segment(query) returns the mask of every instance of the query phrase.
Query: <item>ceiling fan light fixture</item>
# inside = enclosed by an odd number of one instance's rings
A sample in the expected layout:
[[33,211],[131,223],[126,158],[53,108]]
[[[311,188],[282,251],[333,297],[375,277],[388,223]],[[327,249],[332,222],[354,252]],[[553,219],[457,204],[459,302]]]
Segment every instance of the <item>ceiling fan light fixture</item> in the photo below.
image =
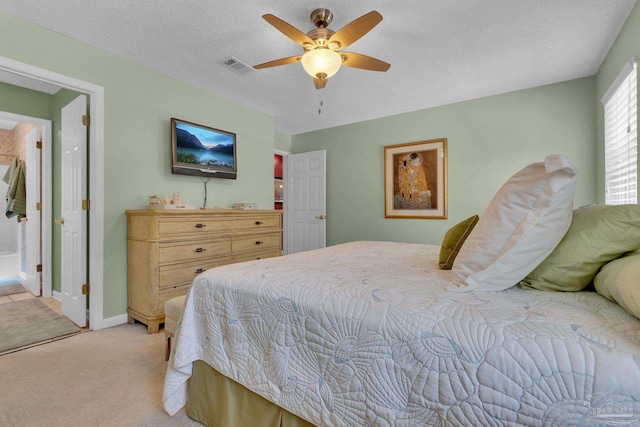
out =
[[334,51],[326,48],[318,48],[304,53],[301,60],[303,67],[308,74],[314,78],[327,79],[334,75],[339,69],[342,63],[342,59],[341,55]]
[[387,71],[391,65],[383,61],[367,56],[352,52],[341,51],[358,40],[376,26],[383,19],[381,14],[376,11],[372,11],[358,18],[337,31],[327,28],[333,17],[332,13],[326,9],[315,9],[310,16],[316,28],[308,32],[304,33],[290,24],[271,14],[266,14],[262,16],[272,26],[304,49],[304,54],[279,59],[255,65],[253,69],[260,69],[301,62],[305,71],[312,77],[316,89],[322,89],[326,87],[328,79],[337,73],[343,63],[346,67],[382,72]]

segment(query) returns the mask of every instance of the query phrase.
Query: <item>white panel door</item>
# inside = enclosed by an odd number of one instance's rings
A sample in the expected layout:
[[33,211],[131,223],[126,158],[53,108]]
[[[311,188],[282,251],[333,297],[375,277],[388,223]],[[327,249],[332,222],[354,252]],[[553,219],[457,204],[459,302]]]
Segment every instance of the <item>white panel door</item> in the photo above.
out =
[[288,254],[326,247],[326,150],[319,151],[290,155],[286,156],[284,176],[286,181],[285,186],[285,226],[286,250]]
[[37,208],[37,204],[41,202],[41,187],[40,183],[41,177],[41,168],[40,151],[37,147],[37,143],[40,138],[40,132],[39,128],[35,128],[26,135],[26,192],[27,196],[26,219],[26,259],[27,289],[36,296],[41,296],[41,273],[37,271],[37,265],[41,263],[41,221],[40,212]]
[[82,116],[86,114],[87,106],[86,96],[81,95],[62,109],[61,128],[62,137],[61,182],[61,214],[62,218],[56,221],[62,226],[61,237],[61,307],[63,314],[81,327],[86,326],[86,295],[82,295],[82,285],[86,283],[87,241],[87,212],[82,209],[82,202],[86,197],[86,186],[87,132],[85,127],[82,123]]

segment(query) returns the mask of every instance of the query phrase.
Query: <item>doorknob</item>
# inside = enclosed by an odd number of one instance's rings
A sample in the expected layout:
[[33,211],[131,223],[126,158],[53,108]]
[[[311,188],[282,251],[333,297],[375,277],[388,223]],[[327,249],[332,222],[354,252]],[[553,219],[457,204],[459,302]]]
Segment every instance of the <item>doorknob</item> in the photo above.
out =
[[57,219],[55,220],[55,224],[62,225],[64,224],[64,218],[59,218],[61,219]]
[[326,217],[323,215],[318,215],[320,216],[315,216],[315,218],[322,220],[324,220]]

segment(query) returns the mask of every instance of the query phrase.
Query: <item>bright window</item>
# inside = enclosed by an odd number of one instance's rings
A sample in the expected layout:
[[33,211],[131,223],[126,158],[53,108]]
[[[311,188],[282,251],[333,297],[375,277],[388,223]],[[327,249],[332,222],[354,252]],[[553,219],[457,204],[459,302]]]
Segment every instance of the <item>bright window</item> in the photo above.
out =
[[605,95],[602,99],[604,108],[605,148],[605,203],[610,205],[631,204],[637,204],[637,170],[637,61],[633,57],[625,66]]

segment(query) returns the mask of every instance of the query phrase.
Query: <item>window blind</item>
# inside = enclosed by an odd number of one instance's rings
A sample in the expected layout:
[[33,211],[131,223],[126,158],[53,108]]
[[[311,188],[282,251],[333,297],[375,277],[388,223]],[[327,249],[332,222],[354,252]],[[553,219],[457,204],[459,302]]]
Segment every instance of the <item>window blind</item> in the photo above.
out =
[[613,205],[637,203],[637,185],[638,181],[637,170],[637,61],[633,57],[626,65],[602,100],[604,107],[605,147],[605,203]]

